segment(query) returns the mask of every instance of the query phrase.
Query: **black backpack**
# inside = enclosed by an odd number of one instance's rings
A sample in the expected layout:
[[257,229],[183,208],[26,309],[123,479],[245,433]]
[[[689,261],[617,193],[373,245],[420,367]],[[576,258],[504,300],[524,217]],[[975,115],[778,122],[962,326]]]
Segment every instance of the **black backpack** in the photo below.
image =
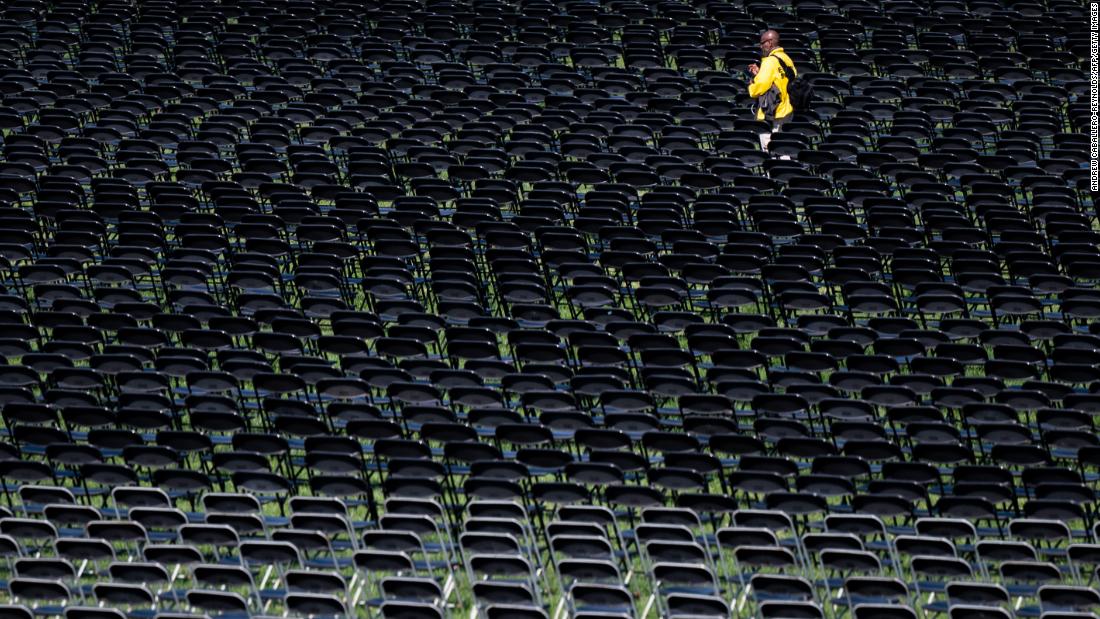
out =
[[791,73],[796,75],[792,77],[788,77],[787,91],[790,102],[795,111],[807,110],[811,108],[814,95],[813,87],[811,83],[797,76],[793,65],[784,60],[782,57],[776,56],[779,61],[779,68],[786,77],[787,73],[784,69],[784,65],[789,68]]

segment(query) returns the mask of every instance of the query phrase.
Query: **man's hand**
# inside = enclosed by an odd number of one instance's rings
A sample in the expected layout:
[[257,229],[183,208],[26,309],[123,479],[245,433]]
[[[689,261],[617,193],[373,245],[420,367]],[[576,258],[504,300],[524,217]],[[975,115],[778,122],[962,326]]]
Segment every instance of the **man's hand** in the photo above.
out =
[[758,72],[759,70],[759,66],[755,63],[748,65],[748,69],[751,74],[755,76]]

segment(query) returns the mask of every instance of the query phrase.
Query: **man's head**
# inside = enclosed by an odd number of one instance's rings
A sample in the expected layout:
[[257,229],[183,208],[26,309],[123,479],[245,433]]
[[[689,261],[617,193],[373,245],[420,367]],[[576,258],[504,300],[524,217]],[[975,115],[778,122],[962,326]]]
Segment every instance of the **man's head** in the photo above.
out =
[[760,37],[760,47],[763,54],[766,55],[771,53],[771,51],[779,47],[779,33],[774,30],[767,30],[762,33]]

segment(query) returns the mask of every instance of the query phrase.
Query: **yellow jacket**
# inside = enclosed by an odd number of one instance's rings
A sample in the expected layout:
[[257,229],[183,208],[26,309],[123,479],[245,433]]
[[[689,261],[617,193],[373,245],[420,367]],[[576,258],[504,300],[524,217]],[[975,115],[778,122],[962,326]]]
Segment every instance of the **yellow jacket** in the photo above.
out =
[[[775,115],[776,119],[784,118],[792,113],[793,109],[787,89],[789,78],[795,77],[789,68],[793,66],[793,62],[786,54],[782,48],[775,48],[770,54],[761,60],[759,70],[750,84],[748,90],[750,97],[756,99],[767,93],[773,85],[778,89],[780,99]],[[756,116],[758,120],[765,120],[764,110],[758,107]],[[783,64],[783,73],[779,70],[781,60]]]

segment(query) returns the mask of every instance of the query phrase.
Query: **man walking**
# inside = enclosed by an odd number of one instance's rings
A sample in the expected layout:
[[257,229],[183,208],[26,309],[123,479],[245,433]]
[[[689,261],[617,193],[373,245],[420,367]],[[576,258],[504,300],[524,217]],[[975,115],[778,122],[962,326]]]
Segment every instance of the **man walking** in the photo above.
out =
[[759,65],[754,63],[747,68],[754,77],[748,88],[749,94],[756,102],[756,118],[769,124],[771,131],[759,134],[761,149],[767,152],[773,133],[780,131],[781,126],[791,118],[793,110],[788,89],[789,82],[796,76],[793,62],[779,44],[779,33],[774,30],[768,30],[761,34],[760,43],[762,58]]

